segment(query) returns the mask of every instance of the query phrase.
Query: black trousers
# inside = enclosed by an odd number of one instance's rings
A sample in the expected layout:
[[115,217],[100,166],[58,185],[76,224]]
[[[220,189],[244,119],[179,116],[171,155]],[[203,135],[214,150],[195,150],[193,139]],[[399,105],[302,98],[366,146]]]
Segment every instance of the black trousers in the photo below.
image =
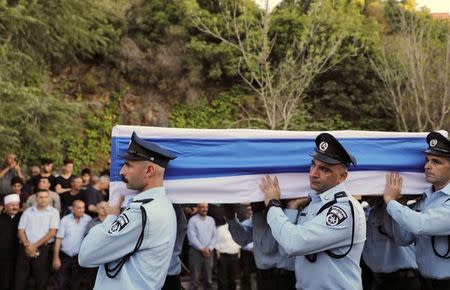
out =
[[240,262],[241,276],[241,289],[244,290],[251,290],[251,274],[256,268],[253,253],[249,251],[243,250],[241,252]]
[[22,245],[19,247],[16,265],[15,278],[15,284],[16,290],[29,290],[28,286],[30,275],[34,279],[36,286],[36,290],[46,290],[46,286],[47,287],[50,269],[49,255],[51,246],[47,245],[41,246],[38,250],[39,252],[39,256],[35,258],[31,258],[26,255],[25,249]]
[[257,278],[259,279],[258,284],[258,290],[269,290],[276,289],[291,290],[295,290],[296,279],[294,271],[290,271],[282,269],[273,268],[271,269],[261,270],[257,270]]
[[225,290],[236,290],[236,281],[238,262],[239,262],[237,254],[231,254],[221,253],[218,262],[218,289]]
[[423,290],[450,290],[450,279],[440,280],[423,278],[422,279]]
[[181,283],[180,276],[178,275],[167,275],[166,278],[165,282],[161,290],[181,290]]
[[82,272],[84,277],[84,287],[81,289],[92,290],[94,287],[98,270],[98,267],[94,268],[82,268]]
[[372,288],[374,290],[421,290],[421,282],[419,274],[416,270],[399,270],[392,273],[373,273]]
[[81,289],[82,274],[82,270],[78,263],[78,255],[71,257],[67,255],[62,252],[60,252],[61,267],[56,273],[54,277],[54,290],[67,290],[65,289],[76,290]]
[[0,290],[10,290],[14,289],[14,283],[15,267],[16,261],[14,260],[0,260]]

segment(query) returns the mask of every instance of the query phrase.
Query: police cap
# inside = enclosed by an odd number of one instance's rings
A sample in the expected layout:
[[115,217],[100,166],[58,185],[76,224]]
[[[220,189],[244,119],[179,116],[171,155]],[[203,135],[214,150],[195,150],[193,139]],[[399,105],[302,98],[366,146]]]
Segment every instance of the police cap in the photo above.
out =
[[349,153],[344,148],[335,137],[328,133],[321,133],[316,137],[315,141],[316,145],[314,152],[309,155],[314,158],[329,164],[344,164],[348,167],[352,163],[355,167],[357,163],[355,157]]
[[146,160],[156,164],[164,168],[166,168],[169,161],[176,158],[175,155],[154,143],[146,141],[137,136],[136,132],[132,132],[131,141],[128,148],[126,153],[122,157],[127,160],[141,161]]
[[432,132],[427,135],[426,140],[429,146],[425,151],[425,153],[430,154],[448,157],[450,157],[450,140],[449,140],[441,134],[438,132]]

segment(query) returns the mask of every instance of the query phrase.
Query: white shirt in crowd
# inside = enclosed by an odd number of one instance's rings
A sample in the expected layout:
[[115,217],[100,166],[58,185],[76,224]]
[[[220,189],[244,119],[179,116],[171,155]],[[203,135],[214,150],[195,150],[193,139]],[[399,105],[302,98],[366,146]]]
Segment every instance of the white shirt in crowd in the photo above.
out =
[[[60,218],[59,212],[55,208],[48,206],[43,210],[38,210],[36,205],[25,210],[21,217],[19,224],[18,229],[23,229],[30,243],[34,243],[38,241],[48,233],[50,229],[58,229]],[[49,241],[50,243],[53,239]]]
[[215,248],[218,252],[222,253],[231,254],[238,254],[240,250],[240,246],[233,240],[230,232],[228,228],[228,224],[223,224],[225,225],[218,226],[217,229],[217,240]]

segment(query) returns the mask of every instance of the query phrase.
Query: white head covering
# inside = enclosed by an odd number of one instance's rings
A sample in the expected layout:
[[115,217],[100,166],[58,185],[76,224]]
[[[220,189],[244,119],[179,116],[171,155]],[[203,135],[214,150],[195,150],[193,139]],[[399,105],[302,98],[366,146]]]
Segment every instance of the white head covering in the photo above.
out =
[[11,203],[16,202],[20,202],[20,196],[17,194],[9,194],[4,197],[4,203],[5,205]]

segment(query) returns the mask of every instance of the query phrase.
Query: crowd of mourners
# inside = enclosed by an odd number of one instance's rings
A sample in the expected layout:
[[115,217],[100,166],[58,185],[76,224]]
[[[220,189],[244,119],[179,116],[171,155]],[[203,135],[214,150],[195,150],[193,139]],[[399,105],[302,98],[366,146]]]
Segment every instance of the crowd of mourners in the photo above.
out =
[[0,191],[1,195],[0,208],[0,227],[3,233],[0,242],[0,289],[92,289],[95,281],[96,269],[82,269],[78,264],[77,256],[83,239],[90,228],[104,220],[106,216],[104,210],[108,200],[109,172],[105,171],[98,176],[92,175],[89,168],[82,169],[80,175],[74,175],[73,168],[73,161],[68,159],[64,160],[60,173],[55,177],[52,159],[42,158],[40,166],[32,166],[28,176],[23,173],[15,154],[6,154],[4,164],[0,172]]

